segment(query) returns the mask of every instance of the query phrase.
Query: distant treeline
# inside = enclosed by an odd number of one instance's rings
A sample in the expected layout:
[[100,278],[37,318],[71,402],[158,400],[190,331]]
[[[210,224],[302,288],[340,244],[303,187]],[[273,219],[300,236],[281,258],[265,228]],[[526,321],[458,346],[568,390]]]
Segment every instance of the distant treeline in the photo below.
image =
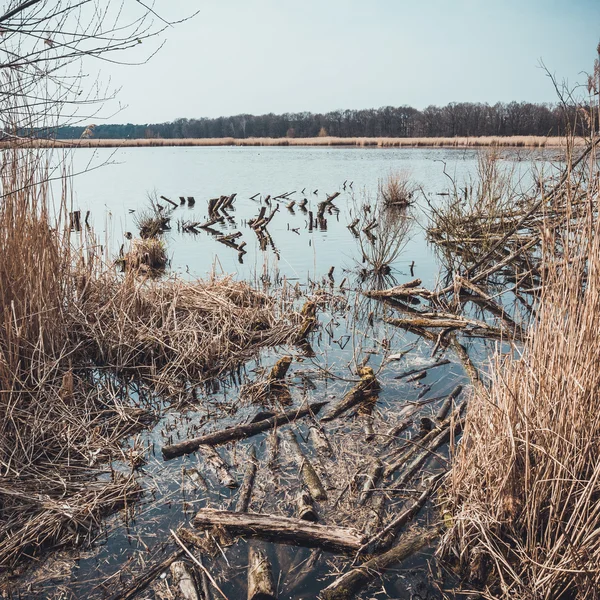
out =
[[[340,110],[322,114],[306,112],[301,113],[271,114],[256,116],[246,114],[228,117],[191,119],[180,118],[172,122],[139,125],[131,124],[103,124],[93,128],[93,137],[102,139],[187,138],[313,137],[324,136],[347,137],[443,137],[466,136],[512,136],[519,135],[550,136],[563,135],[568,132],[567,124],[576,122],[576,108],[565,108],[550,104],[543,104],[510,102],[491,105],[479,103],[452,103],[443,107],[431,106],[421,110],[406,106],[361,110]],[[81,137],[87,127],[61,127],[56,132],[56,137],[62,139],[72,139]],[[584,130],[577,130],[577,134],[586,134]]]

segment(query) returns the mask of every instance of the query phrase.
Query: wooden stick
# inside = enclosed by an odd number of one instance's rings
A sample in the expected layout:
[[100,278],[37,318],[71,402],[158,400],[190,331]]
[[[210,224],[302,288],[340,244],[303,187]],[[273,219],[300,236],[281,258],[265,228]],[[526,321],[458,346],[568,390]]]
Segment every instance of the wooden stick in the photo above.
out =
[[271,540],[277,543],[291,543],[297,545],[311,547],[319,547],[327,550],[347,552],[356,551],[365,541],[363,536],[353,529],[322,525],[307,522],[300,519],[270,515],[235,512],[208,508],[199,510],[193,521],[194,526],[201,529],[216,527],[222,527],[234,534]]
[[439,366],[445,365],[450,363],[450,360],[446,359],[444,359],[425,365],[419,366],[405,371],[399,375],[395,376],[395,379],[401,379],[415,374],[420,373]]
[[167,460],[197,451],[203,445],[211,446],[251,437],[269,429],[273,429],[279,425],[290,423],[309,414],[317,414],[327,402],[316,402],[302,408],[295,408],[258,422],[235,426],[211,433],[175,444],[162,447],[163,458]]
[[361,379],[359,383],[353,388],[334,406],[320,419],[324,422],[331,421],[341,414],[354,406],[374,392],[378,391],[380,387],[372,368],[368,367],[363,367],[360,373]]
[[220,588],[209,572],[204,566],[189,550],[183,543],[174,531],[170,530],[171,535],[172,535],[176,542],[180,545],[183,550],[191,559],[197,566],[199,566],[206,575],[211,583],[217,590],[225,600],[229,600],[228,598]]
[[137,578],[128,586],[126,590],[118,592],[111,596],[109,600],[130,600],[136,597],[138,593],[146,589],[159,574],[165,571],[176,561],[184,556],[183,550],[180,550],[173,553],[163,561],[154,566]]

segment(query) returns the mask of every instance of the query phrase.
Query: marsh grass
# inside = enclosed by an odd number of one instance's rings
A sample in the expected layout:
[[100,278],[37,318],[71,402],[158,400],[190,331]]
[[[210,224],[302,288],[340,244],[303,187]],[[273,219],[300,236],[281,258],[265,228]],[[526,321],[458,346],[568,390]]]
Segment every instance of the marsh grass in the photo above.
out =
[[409,173],[402,171],[391,172],[386,178],[380,179],[378,183],[378,194],[386,206],[399,208],[406,207],[412,204],[414,195],[417,191],[418,187],[410,178]]
[[[490,147],[523,148],[567,148],[567,139],[563,137],[519,136],[442,137],[393,138],[389,137],[340,137],[324,136],[311,138],[179,138],[165,139],[161,138],[143,139],[86,139],[64,140],[32,140],[31,145],[41,147],[55,147],[59,148],[82,147],[150,147],[173,146],[347,146],[370,147],[420,147],[467,148]],[[575,145],[585,145],[585,140],[579,138],[575,140]]]
[[353,231],[362,256],[362,266],[361,271],[364,278],[385,276],[390,274],[392,265],[399,257],[409,240],[409,234],[413,221],[410,210],[407,206],[386,206],[382,197],[377,196],[374,202],[368,195],[364,194],[360,196],[353,196],[353,208],[352,213],[357,221]]
[[[552,202],[555,211],[540,218],[547,221],[541,236],[541,255],[544,266],[536,319],[530,337],[517,357],[497,354],[492,366],[488,391],[480,388],[470,401],[463,438],[456,455],[446,498],[453,522],[439,550],[447,557],[454,557],[467,577],[483,589],[485,598],[563,599],[597,598],[600,581],[600,537],[597,532],[600,515],[600,372],[600,222],[598,218],[598,185],[596,156],[592,153],[578,174],[574,169]],[[559,227],[556,214],[564,215]]]

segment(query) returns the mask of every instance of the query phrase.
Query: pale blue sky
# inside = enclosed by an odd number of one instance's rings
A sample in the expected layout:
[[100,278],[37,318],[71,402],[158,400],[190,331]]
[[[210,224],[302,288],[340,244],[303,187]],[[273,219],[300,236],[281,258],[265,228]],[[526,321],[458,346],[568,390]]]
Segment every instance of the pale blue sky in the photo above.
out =
[[193,20],[168,30],[164,49],[144,66],[103,68],[103,75],[122,88],[119,102],[129,106],[109,121],[140,123],[246,113],[256,114],[306,111],[319,112],[343,108],[365,108],[406,104],[421,108],[456,101],[555,101],[552,85],[539,67],[540,58],[561,79],[567,79],[571,85],[586,81],[582,72],[591,70],[600,36],[600,0],[301,0],[156,0],[155,9],[167,18],[176,19],[199,8],[200,12]]

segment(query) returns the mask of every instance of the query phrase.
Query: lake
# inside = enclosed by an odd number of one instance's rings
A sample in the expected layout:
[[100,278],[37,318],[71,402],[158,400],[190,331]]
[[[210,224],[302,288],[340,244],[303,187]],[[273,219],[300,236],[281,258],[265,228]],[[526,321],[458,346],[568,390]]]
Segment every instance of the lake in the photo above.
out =
[[[404,172],[418,187],[401,253],[391,265],[389,284],[420,278],[425,286],[434,287],[441,273],[435,248],[427,242],[424,230],[430,208],[443,201],[453,179],[461,185],[476,174],[478,153],[474,150],[423,149],[166,147],[162,148],[82,149],[70,151],[74,172],[87,171],[74,179],[72,210],[90,211],[90,220],[101,244],[114,256],[129,244],[125,232],[137,233],[135,217],[149,205],[148,196],[164,196],[179,204],[179,197],[195,197],[195,206],[181,205],[171,212],[171,228],[164,237],[170,262],[169,271],[188,279],[230,275],[272,289],[290,284],[309,296],[320,288],[330,295],[318,312],[320,328],[310,339],[315,356],[306,355],[294,347],[265,351],[260,360],[247,365],[238,381],[221,381],[217,387],[182,409],[165,407],[156,426],[126,442],[126,448],[146,449],[146,462],[136,473],[145,494],[137,505],[102,522],[96,546],[77,555],[74,563],[69,555],[54,556],[27,596],[77,597],[102,598],[110,596],[121,584],[173,550],[169,530],[188,522],[199,507],[230,508],[237,492],[220,486],[204,457],[194,454],[164,463],[159,450],[165,443],[251,419],[258,407],[238,402],[239,384],[254,380],[262,368],[267,368],[287,352],[295,358],[290,373],[293,400],[338,399],[351,387],[356,364],[365,361],[376,370],[382,388],[375,406],[367,417],[357,412],[328,430],[335,456],[329,461],[311,453],[328,488],[329,501],[321,507],[323,522],[362,527],[364,515],[356,520],[350,495],[355,477],[376,444],[365,442],[365,417],[378,436],[398,422],[400,411],[413,401],[441,398],[459,383],[468,384],[461,362],[449,350],[445,355],[450,362],[428,372],[426,379],[412,382],[397,375],[431,361],[432,343],[385,323],[384,318],[396,312],[382,303],[364,298],[359,291],[370,285],[360,274],[363,251],[348,225],[366,204],[375,204],[379,182],[393,172]],[[235,478],[242,479],[248,446],[255,443],[260,465],[252,511],[291,515],[299,487],[297,466],[283,453],[275,466],[263,466],[270,449],[269,433],[219,449],[222,458],[232,465]],[[315,598],[343,563],[333,555],[281,544],[262,544],[270,558],[280,598]],[[406,562],[362,593],[361,598],[399,598],[437,598],[427,563],[422,556]],[[222,539],[217,554],[205,564],[229,599],[245,597],[247,550],[246,541],[229,546]],[[183,221],[205,222],[208,199],[234,193],[238,194],[228,218],[197,234],[184,233],[177,224]],[[247,222],[257,216],[266,196],[273,198],[288,193],[268,227],[271,242],[264,247]],[[324,222],[311,227],[308,212],[316,213],[318,204],[335,192],[340,192]],[[464,342],[476,363],[482,365],[496,344],[485,341]],[[389,499],[384,521],[404,508],[411,490]],[[218,241],[218,234],[239,232],[237,243],[246,242],[244,255]],[[191,485],[184,473],[198,467],[205,484]],[[446,450],[426,468],[433,474],[445,463]],[[440,403],[433,399],[425,414],[433,416]],[[112,468],[127,472],[127,461],[116,461]],[[302,443],[306,444],[306,426],[296,427]],[[403,359],[387,362],[387,356],[407,351]],[[522,155],[511,153],[505,163],[521,162]],[[149,588],[140,598],[162,597]],[[430,507],[419,518],[437,518]],[[299,577],[306,560],[310,574]],[[306,197],[306,211],[296,206]],[[294,199],[297,205],[290,209],[285,206]],[[159,199],[167,212],[171,205]],[[333,280],[327,276],[333,266]]]

